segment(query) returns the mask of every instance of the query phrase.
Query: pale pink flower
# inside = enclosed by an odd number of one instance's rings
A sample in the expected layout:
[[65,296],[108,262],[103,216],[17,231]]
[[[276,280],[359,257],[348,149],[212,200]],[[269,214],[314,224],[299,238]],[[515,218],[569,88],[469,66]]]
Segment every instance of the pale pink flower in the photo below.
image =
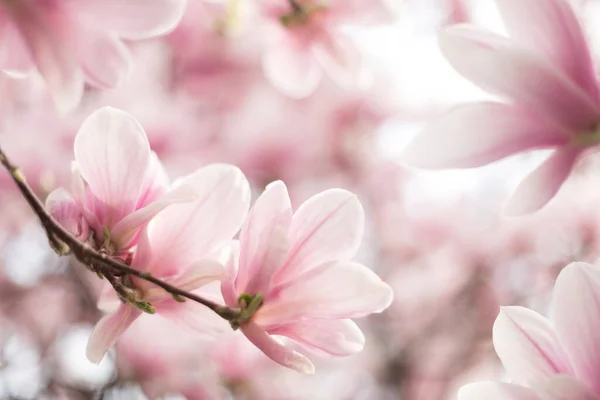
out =
[[184,12],[187,0],[0,0],[0,70],[21,74],[27,73],[35,67],[42,74],[57,106],[66,111],[78,105],[83,93],[84,82],[103,88],[117,86],[127,78],[132,68],[130,56],[127,48],[121,39],[135,40],[153,37],[167,33],[176,26]]
[[500,312],[493,327],[493,338],[495,349],[509,376],[513,379],[512,383],[502,383],[486,382],[471,384],[462,388],[459,393],[459,400],[501,399],[520,400],[600,400],[600,357],[597,334],[600,323],[600,268],[586,263],[578,262],[566,266],[557,278],[550,310],[550,320],[533,311],[522,307],[504,307]]
[[477,167],[517,153],[538,149],[553,149],[551,156],[522,182],[509,202],[507,211],[514,214],[533,212],[545,205],[553,197],[570,174],[576,161],[585,153],[600,143],[600,109],[597,83],[589,48],[577,18],[566,0],[496,0],[510,37],[508,38],[467,25],[449,27],[440,34],[441,50],[452,66],[465,77],[482,88],[507,100],[507,102],[484,102],[460,106],[433,123],[408,146],[405,155],[408,162],[420,167],[433,168],[457,167],[462,168]]
[[75,160],[74,165],[73,187],[71,193],[61,188],[57,189],[48,196],[46,207],[53,217],[76,236],[83,240],[88,239],[88,227],[93,233],[93,244],[109,254],[121,255],[135,245],[140,232],[147,223],[164,208],[174,203],[193,200],[196,194],[192,188],[181,185],[169,191],[169,180],[156,154],[151,151],[145,132],[136,119],[128,113],[109,107],[104,107],[91,114],[83,123],[75,138],[74,145]]
[[324,1],[302,0],[259,0],[260,13],[264,18],[265,52],[263,58],[263,69],[268,79],[283,92],[291,97],[302,98],[311,94],[317,87],[324,71],[342,86],[357,85],[364,71],[363,58],[356,44],[340,29],[344,26],[366,26],[392,20],[393,14],[390,3],[385,0],[330,0]]
[[[247,338],[278,364],[307,373],[314,372],[314,365],[303,353],[315,353],[332,356],[345,356],[362,351],[365,336],[351,319],[382,311],[391,304],[392,289],[367,267],[351,260],[360,245],[364,227],[364,212],[356,196],[344,190],[334,189],[317,194],[305,202],[293,213],[286,187],[281,181],[269,185],[256,202],[240,233],[239,259],[229,264],[228,277],[222,281],[222,293],[227,305],[246,309],[253,315],[239,327]],[[278,336],[291,339],[291,343],[279,341]]]
[[[250,199],[250,189],[247,180],[238,168],[225,164],[211,164],[182,179],[179,184],[191,187],[197,192],[198,198],[194,202],[172,205],[158,214],[145,229],[137,246],[131,267],[147,272],[185,291],[194,292],[210,282],[221,279],[224,274],[224,267],[216,260],[223,245],[228,244],[240,228],[248,211]],[[151,303],[159,317],[168,318],[173,324],[174,335],[180,327],[187,327],[211,337],[228,329],[227,323],[206,307],[192,301],[178,302],[166,291],[146,281],[133,278],[135,300]],[[112,289],[108,287],[100,298],[100,307],[117,311],[102,318],[93,331],[88,344],[87,357],[94,362],[99,362],[107,351],[142,312],[138,307],[128,302],[119,302]],[[211,294],[203,293],[204,298]]]

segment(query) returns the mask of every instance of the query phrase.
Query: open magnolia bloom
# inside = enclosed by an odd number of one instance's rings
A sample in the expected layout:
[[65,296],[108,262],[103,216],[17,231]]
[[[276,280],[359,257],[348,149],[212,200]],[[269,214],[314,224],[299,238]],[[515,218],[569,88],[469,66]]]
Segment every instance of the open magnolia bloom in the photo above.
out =
[[589,264],[578,262],[565,267],[557,279],[554,290],[549,320],[533,311],[522,307],[504,307],[497,318],[493,330],[494,347],[513,383],[487,382],[475,383],[463,387],[459,393],[459,400],[600,400],[600,353],[598,349],[598,329],[600,325],[600,268]]
[[174,29],[184,13],[187,0],[15,0],[0,0],[0,70],[13,73],[25,74],[35,67],[44,78],[56,104],[63,110],[68,110],[78,105],[83,93],[84,82],[103,88],[119,86],[128,76],[132,68],[132,62],[128,49],[120,39],[134,40],[143,39],[165,34]]
[[511,155],[536,149],[554,149],[550,157],[520,184],[507,207],[507,213],[522,214],[536,211],[550,201],[570,174],[577,160],[588,151],[595,150],[600,142],[600,110],[598,86],[588,44],[574,12],[567,0],[496,0],[510,39],[469,25],[451,26],[440,33],[440,47],[447,60],[462,75],[485,90],[504,98],[506,102],[485,102],[460,106],[427,127],[406,149],[405,158],[412,165],[428,168],[465,168],[481,166]]
[[[225,164],[211,164],[182,179],[177,185],[191,186],[199,196],[195,201],[171,206],[157,215],[145,229],[135,251],[131,266],[188,292],[194,292],[210,282],[224,278],[224,267],[216,260],[223,246],[228,244],[240,228],[246,216],[250,201],[250,189],[247,180],[238,168]],[[107,351],[136,318],[144,312],[166,318],[175,324],[174,328],[187,327],[200,334],[212,336],[229,329],[227,322],[205,306],[192,301],[179,302],[169,293],[149,282],[132,277],[129,287],[130,298],[119,300],[112,287],[108,285],[99,302],[99,307],[113,312],[100,320],[93,331],[88,344],[87,355],[92,362],[99,362]]]
[[110,255],[123,256],[137,241],[140,232],[153,217],[166,207],[174,203],[194,200],[198,196],[193,188],[185,184],[169,189],[169,180],[155,153],[151,151],[145,132],[134,117],[118,109],[104,107],[91,114],[83,123],[75,138],[74,147],[75,156],[73,186],[71,192],[61,188],[55,190],[47,198],[46,207],[52,216],[79,239],[90,241],[95,248],[103,250]]
[[263,69],[267,78],[284,93],[294,98],[303,98],[313,93],[320,81],[324,71],[341,85],[348,86],[357,86],[364,71],[362,57],[356,45],[342,30],[343,26],[362,26],[393,21],[392,3],[385,0],[328,0],[324,1],[302,0],[258,0],[260,14],[264,17],[265,43],[265,52],[263,58]]
[[239,257],[228,264],[228,275],[222,283],[222,294],[228,306],[242,308],[239,327],[249,340],[277,363],[307,373],[315,372],[313,364],[303,353],[315,353],[333,356],[346,356],[361,351],[364,344],[364,335],[351,319],[383,311],[390,305],[393,296],[391,288],[368,268],[351,260],[358,250],[364,229],[364,212],[356,196],[344,190],[334,189],[315,195],[304,203],[293,213],[286,187],[281,181],[269,185],[254,205],[240,233]]

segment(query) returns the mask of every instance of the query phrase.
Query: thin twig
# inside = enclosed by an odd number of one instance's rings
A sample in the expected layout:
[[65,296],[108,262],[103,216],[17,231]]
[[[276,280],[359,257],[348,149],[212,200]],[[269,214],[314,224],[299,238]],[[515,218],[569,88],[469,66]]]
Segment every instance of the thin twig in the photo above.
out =
[[152,283],[174,296],[174,298],[183,297],[204,305],[226,320],[233,322],[237,320],[241,314],[240,310],[220,305],[212,301],[173,286],[162,280],[155,277],[148,272],[135,269],[130,267],[123,262],[108,256],[96,250],[86,243],[80,241],[64,228],[48,213],[40,200],[29,186],[19,168],[12,164],[0,147],[0,162],[7,170],[30,206],[39,219],[53,248],[61,255],[67,254],[70,250],[79,261],[93,270],[106,276],[117,290],[122,289],[116,281],[113,275],[131,275]]

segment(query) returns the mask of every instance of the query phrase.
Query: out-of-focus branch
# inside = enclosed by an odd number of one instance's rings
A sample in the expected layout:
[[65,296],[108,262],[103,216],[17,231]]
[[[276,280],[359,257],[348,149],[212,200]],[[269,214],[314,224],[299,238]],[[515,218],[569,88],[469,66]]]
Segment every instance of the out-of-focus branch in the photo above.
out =
[[[171,285],[147,272],[132,268],[120,260],[112,258],[96,250],[86,243],[80,241],[58,223],[46,210],[41,201],[34,192],[17,166],[12,163],[0,147],[0,162],[9,173],[25,199],[38,217],[47,235],[51,245],[61,256],[71,252],[76,259],[99,274],[106,277],[121,297],[127,298],[126,288],[114,277],[128,275],[136,277],[152,283],[168,292],[177,300],[189,299],[207,307],[223,318],[234,324],[241,317],[242,313],[239,309],[223,306],[195,294],[183,290]],[[146,302],[149,307],[143,311],[151,312],[152,306]]]

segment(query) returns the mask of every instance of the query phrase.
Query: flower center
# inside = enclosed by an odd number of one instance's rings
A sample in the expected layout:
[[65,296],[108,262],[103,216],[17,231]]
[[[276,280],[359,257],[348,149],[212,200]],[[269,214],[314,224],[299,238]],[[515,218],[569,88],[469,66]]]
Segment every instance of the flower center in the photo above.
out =
[[290,12],[280,16],[280,21],[282,25],[289,29],[299,26],[302,26],[307,24],[316,17],[323,14],[327,7],[323,4],[310,2],[301,2],[298,0],[289,0],[291,8]]
[[594,146],[600,144],[600,125],[597,126],[590,130],[579,133],[572,137],[569,144],[575,147],[589,147]]

